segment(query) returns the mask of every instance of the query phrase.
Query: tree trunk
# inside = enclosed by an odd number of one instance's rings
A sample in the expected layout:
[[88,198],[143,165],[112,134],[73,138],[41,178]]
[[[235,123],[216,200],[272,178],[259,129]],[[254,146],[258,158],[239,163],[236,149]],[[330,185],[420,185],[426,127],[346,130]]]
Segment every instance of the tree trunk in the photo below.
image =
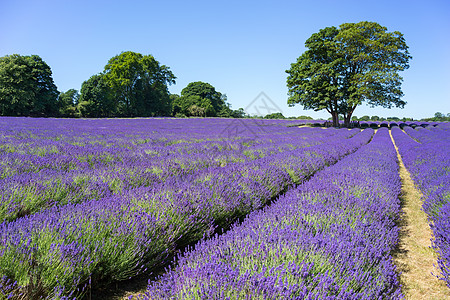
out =
[[344,117],[344,125],[345,127],[349,127],[351,119],[351,114],[346,114]]
[[347,111],[344,115],[344,126],[349,127],[351,119],[351,117],[356,107],[357,106],[353,106],[352,108]]
[[339,127],[339,117],[337,111],[331,111],[332,119],[333,123],[333,127]]

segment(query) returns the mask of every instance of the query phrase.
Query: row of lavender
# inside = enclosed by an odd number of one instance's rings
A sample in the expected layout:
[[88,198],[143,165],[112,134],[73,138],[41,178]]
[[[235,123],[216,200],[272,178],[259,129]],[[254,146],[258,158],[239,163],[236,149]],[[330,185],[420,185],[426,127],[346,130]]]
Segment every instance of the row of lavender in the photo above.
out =
[[[171,176],[162,181],[102,197],[98,199],[87,199],[81,203],[56,206],[0,224],[0,290],[3,295],[58,298],[82,294],[87,288],[102,282],[126,279],[162,263],[179,247],[197,240],[203,236],[211,234],[219,227],[226,227],[238,218],[262,206],[295,182],[300,182],[319,169],[354,151],[372,137],[372,131],[346,130],[330,130],[328,134],[320,135],[321,145],[312,139],[311,144],[318,144],[305,148],[294,143],[308,136],[298,135],[305,131],[298,129],[295,139],[289,139],[287,134],[283,137],[295,144],[288,144],[284,150],[257,159],[227,164],[223,166],[207,166],[181,176]],[[192,130],[196,140],[202,136]],[[282,134],[285,127],[276,127]],[[203,133],[204,138],[214,136]],[[182,129],[186,137],[186,125]],[[216,138],[225,139],[219,133]],[[173,137],[172,143],[180,141]]]
[[[192,173],[203,168],[215,166],[224,166],[230,163],[249,161],[277,153],[318,144],[337,132],[306,128],[302,129],[302,138],[298,139],[294,134],[297,130],[274,125],[269,122],[259,124],[245,123],[244,130],[239,135],[229,137],[232,124],[219,120],[178,120],[122,120],[118,122],[114,120],[47,120],[0,118],[0,133],[2,137],[0,144],[0,221],[10,221],[28,214],[32,214],[55,205],[73,204],[92,199],[98,199],[141,186],[150,186],[164,181],[169,177]],[[258,139],[254,138],[257,133]]]
[[380,129],[369,144],[343,159],[336,164],[317,173],[308,181],[281,197],[272,205],[249,215],[242,224],[235,226],[225,234],[201,242],[178,259],[178,265],[156,281],[150,282],[147,292],[138,298],[153,299],[402,299],[402,294],[390,253],[398,242],[398,229],[395,223],[399,216],[400,208],[398,197],[401,188],[396,154],[387,129]]
[[424,195],[423,202],[423,209],[428,215],[433,233],[434,237],[433,246],[438,254],[438,264],[442,273],[440,277],[450,286],[450,168],[450,124],[446,123],[434,128],[417,130],[411,129],[406,130],[409,136],[398,129],[391,131],[394,137],[405,165],[411,174],[414,181],[417,185]]

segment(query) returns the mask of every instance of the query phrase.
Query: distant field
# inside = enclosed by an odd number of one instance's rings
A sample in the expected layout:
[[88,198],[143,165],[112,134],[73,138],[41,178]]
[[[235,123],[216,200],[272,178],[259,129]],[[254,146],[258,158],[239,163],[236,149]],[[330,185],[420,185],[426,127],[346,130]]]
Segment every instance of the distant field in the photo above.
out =
[[88,297],[91,291],[166,267],[178,252],[177,266],[149,285],[138,298],[155,299],[273,299],[279,298],[400,299],[404,294],[392,256],[399,241],[399,223],[402,207],[399,199],[402,187],[399,175],[397,154],[389,134],[389,127],[402,159],[416,185],[423,193],[424,208],[436,238],[433,244],[442,278],[450,285],[449,219],[450,215],[450,127],[448,123],[389,123],[350,129],[324,128],[300,125],[317,122],[294,120],[219,119],[41,119],[0,117],[0,299],[30,298],[66,299]]

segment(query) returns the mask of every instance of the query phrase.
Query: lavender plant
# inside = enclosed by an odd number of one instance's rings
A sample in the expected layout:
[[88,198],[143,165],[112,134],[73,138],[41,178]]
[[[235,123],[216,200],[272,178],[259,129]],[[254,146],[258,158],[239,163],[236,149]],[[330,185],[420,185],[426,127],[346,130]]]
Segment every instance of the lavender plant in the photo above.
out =
[[387,129],[380,129],[371,143],[333,165],[315,174],[313,178],[281,197],[272,206],[250,214],[241,225],[236,225],[227,233],[199,243],[194,248],[179,257],[177,266],[155,281],[150,283],[147,292],[139,299],[399,299],[403,298],[395,267],[390,253],[398,242],[398,229],[395,223],[399,216],[400,206],[398,198],[401,189],[396,154]]
[[[91,120],[87,123],[98,122],[102,125],[114,125],[113,132],[104,130],[104,126],[83,128],[84,132],[71,132],[72,120],[64,120],[57,130],[47,130],[54,126],[52,120],[37,122],[31,120],[4,118],[9,121],[8,126],[15,122],[23,126],[10,131],[8,127],[3,128],[4,137],[0,150],[1,161],[0,178],[0,188],[3,192],[0,204],[0,220],[10,221],[28,214],[32,214],[56,205],[74,204],[93,199],[98,199],[122,192],[136,187],[149,186],[165,181],[168,177],[178,177],[211,166],[224,166],[229,163],[249,161],[288,150],[319,144],[337,132],[321,132],[315,129],[302,130],[302,139],[293,139],[291,129],[266,125],[266,131],[258,140],[250,139],[244,135],[224,139],[223,132],[205,131],[203,138],[188,138],[185,131],[174,133],[165,128],[164,136],[172,136],[164,139],[151,126],[149,131],[136,131],[135,127],[130,126],[128,134],[117,132],[116,124],[106,120]],[[151,125],[154,120],[145,122],[136,119],[136,126]],[[219,126],[214,128],[222,131],[226,128],[217,121]],[[193,123],[193,135],[198,124]],[[85,122],[79,122],[78,126],[84,126]],[[204,123],[202,129],[208,124]],[[278,129],[282,129],[281,135]]]
[[[0,155],[8,158],[2,162],[2,178],[0,184],[4,192],[1,204],[5,216],[0,226],[0,291],[5,295],[21,296],[31,298],[60,298],[80,296],[90,288],[109,282],[127,279],[164,263],[175,250],[227,226],[252,211],[262,207],[294,184],[302,182],[314,173],[357,149],[370,140],[373,131],[326,130],[307,128],[287,128],[274,121],[267,121],[246,132],[231,137],[225,132],[230,120],[52,120],[0,118],[0,128],[6,142],[0,146]],[[254,135],[258,129],[260,138],[255,140]],[[16,161],[24,161],[17,167],[13,166]],[[205,154],[208,150],[219,156]]]

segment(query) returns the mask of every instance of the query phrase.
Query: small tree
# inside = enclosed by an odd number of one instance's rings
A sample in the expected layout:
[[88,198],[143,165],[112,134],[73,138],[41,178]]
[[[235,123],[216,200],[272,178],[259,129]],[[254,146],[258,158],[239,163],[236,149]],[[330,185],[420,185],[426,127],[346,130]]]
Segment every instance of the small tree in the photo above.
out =
[[436,119],[440,119],[444,117],[444,114],[440,112],[436,112],[434,116]]
[[245,118],[247,115],[244,109],[242,108],[238,108],[238,109],[233,111],[233,117],[236,118]]
[[[173,98],[173,114],[181,113],[190,116],[198,116],[199,112],[198,108],[202,108],[203,116],[213,117],[217,116],[228,117],[232,110],[228,107],[226,95],[222,94],[215,89],[211,84],[199,81],[189,83],[181,92],[181,96]],[[194,104],[196,107],[192,108]]]
[[69,117],[73,117],[77,116],[78,112],[77,111],[77,106],[79,101],[80,95],[77,90],[73,89],[70,89],[65,92],[60,93],[58,98],[59,112],[61,116]]
[[347,23],[340,25],[339,29],[335,27],[327,27],[312,35],[304,45],[309,49],[302,54],[286,73],[288,73],[287,84],[289,91],[288,105],[292,106],[299,103],[306,109],[313,109],[317,111],[325,109],[332,115],[333,125],[337,127],[340,113],[344,116],[344,124],[348,126],[352,115],[357,106],[365,102],[371,106],[380,106],[388,108],[394,106],[403,108],[406,103],[400,99],[403,95],[400,87],[402,80],[398,73],[408,68],[408,63],[411,57],[402,34],[397,31],[387,33],[387,28],[373,22],[361,22],[357,23]]
[[284,115],[280,112],[275,112],[277,113],[266,114],[268,115],[264,116],[264,119],[286,119]]

